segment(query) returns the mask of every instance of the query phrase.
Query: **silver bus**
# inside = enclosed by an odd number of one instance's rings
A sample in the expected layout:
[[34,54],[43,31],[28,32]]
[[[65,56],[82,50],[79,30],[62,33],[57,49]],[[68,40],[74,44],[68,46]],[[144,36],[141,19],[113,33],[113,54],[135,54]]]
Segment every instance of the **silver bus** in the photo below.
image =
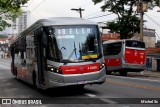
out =
[[93,22],[83,19],[79,18],[65,17],[55,17],[57,18],[41,19],[39,20],[32,25],[17,36],[13,42],[12,42],[10,47],[12,60],[11,65],[11,71],[16,78],[22,80],[31,84],[38,88],[45,89],[57,87],[70,86],[74,86],[82,88],[87,84],[101,84],[105,82],[106,77],[105,72],[105,68],[102,46],[102,42],[100,38],[100,33],[97,24]]

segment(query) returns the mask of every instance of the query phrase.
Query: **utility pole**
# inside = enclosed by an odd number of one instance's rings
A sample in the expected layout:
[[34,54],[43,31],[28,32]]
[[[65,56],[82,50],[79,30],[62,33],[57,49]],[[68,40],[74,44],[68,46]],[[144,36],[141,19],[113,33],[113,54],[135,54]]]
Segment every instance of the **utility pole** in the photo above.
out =
[[143,13],[144,15],[143,10],[143,1],[141,0],[139,1],[140,11],[140,41],[144,42],[143,41]]
[[143,0],[139,0],[139,2],[137,6],[137,13],[140,13],[140,41],[144,42],[143,41],[143,22],[144,24],[143,18],[144,12],[147,12],[148,8],[148,3],[144,2]]
[[82,18],[82,11],[83,11],[85,10],[81,8],[77,9],[74,8],[70,9],[76,11],[80,14],[80,18]]

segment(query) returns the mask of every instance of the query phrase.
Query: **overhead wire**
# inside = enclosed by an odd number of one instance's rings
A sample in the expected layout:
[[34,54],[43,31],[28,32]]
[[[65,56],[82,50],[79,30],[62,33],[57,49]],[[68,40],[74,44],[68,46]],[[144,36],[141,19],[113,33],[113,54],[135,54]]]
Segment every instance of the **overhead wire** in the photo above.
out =
[[28,4],[28,7],[27,5],[24,11],[27,11],[27,8],[32,4],[34,0],[30,0],[32,1]]
[[103,15],[92,17],[86,19],[93,19],[102,17],[107,16],[115,13],[110,13],[108,14]]
[[160,38],[159,36],[156,31],[155,33],[160,40]]
[[[146,14],[144,15],[146,16],[159,27],[160,27],[160,24],[157,22],[152,18]],[[158,38],[160,39],[159,35],[157,33]]]
[[88,17],[94,15],[102,12],[103,11],[98,11],[93,13],[92,13],[86,16],[83,17]]
[[87,4],[91,2],[89,1],[84,0],[87,1],[85,3],[83,2],[84,3],[80,6],[82,7],[86,5],[88,5],[87,8],[89,5]]
[[32,12],[38,8],[45,0],[44,0],[40,2],[36,7],[31,10],[31,12]]
[[32,4],[34,0],[33,0],[28,4],[27,8],[28,7]]
[[160,27],[160,24],[152,18],[146,14],[144,15],[146,16],[151,20],[159,27]]

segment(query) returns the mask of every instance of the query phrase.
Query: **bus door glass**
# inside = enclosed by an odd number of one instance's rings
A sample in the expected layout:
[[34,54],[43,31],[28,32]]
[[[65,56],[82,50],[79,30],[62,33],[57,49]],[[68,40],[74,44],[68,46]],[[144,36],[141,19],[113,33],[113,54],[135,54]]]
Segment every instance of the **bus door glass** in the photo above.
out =
[[126,41],[125,46],[125,53],[124,60],[125,58],[125,63],[136,64],[145,64],[145,60],[146,56],[145,55],[145,46],[144,42],[136,41],[132,40],[134,41],[129,40],[131,41]]
[[105,62],[106,66],[120,66],[121,62],[120,58],[120,54],[122,49],[122,42],[118,42],[114,43],[104,44],[103,47],[104,50],[103,51],[105,58]]

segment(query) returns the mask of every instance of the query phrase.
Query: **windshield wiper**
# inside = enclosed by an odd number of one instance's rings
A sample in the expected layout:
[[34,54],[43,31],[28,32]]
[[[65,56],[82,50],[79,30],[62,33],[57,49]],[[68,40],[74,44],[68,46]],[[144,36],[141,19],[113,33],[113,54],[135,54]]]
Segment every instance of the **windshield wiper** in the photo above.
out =
[[74,42],[74,49],[73,50],[67,59],[63,60],[63,63],[66,65],[69,61],[70,63],[70,59],[75,52],[76,59],[77,57],[76,51],[75,40]]
[[75,52],[76,59],[77,57],[76,51],[75,40],[74,42],[74,49],[73,50],[67,59],[69,60],[72,56]]

